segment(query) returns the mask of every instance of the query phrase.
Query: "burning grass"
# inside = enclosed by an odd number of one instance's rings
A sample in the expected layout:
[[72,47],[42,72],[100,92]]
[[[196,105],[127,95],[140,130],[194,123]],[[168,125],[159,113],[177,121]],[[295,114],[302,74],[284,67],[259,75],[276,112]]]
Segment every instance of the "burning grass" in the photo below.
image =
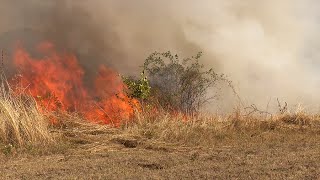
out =
[[48,42],[43,42],[36,48],[37,52],[43,56],[37,59],[33,56],[22,47],[18,47],[15,52],[13,58],[14,65],[20,74],[14,78],[11,83],[15,84],[20,88],[14,89],[20,93],[25,93],[34,97],[40,107],[45,111],[49,111],[54,112],[58,111],[63,112],[77,112],[83,115],[88,120],[92,122],[107,124],[111,124],[115,126],[119,125],[120,121],[133,119],[134,109],[139,106],[138,101],[133,98],[129,98],[125,93],[126,86],[122,81],[120,76],[113,70],[103,65],[97,68],[93,78],[88,82],[84,82],[86,72],[80,64],[76,56],[68,52],[58,52],[53,44]]
[[91,82],[85,82],[84,77],[86,73],[74,54],[64,51],[59,53],[51,42],[42,42],[35,49],[38,55],[36,58],[28,52],[19,44],[13,54],[12,61],[17,75],[7,78],[2,78],[2,83],[0,98],[0,142],[11,146],[20,146],[40,144],[47,144],[52,141],[53,134],[49,133],[48,126],[50,123],[60,128],[63,123],[61,117],[56,115],[77,113],[83,120],[87,120],[92,123],[107,124],[117,128],[124,121],[129,121],[133,119],[134,109],[139,107],[139,103],[136,99],[128,97],[125,93],[125,86],[120,77],[115,71],[103,65],[99,66],[95,75]]
[[17,146],[19,147],[27,145],[47,145],[53,142],[53,137],[50,133],[48,128],[49,126],[49,120],[44,114],[40,113],[37,107],[35,102],[32,97],[22,96],[18,96],[13,93],[6,81],[2,77],[2,83],[0,89],[0,142],[10,146]]
[[[54,123],[56,127],[68,126],[72,128],[86,128],[91,123],[103,124],[121,128],[124,134],[138,135],[144,138],[169,142],[196,145],[211,144],[217,140],[236,137],[240,135],[251,136],[272,131],[297,131],[306,130],[320,133],[320,116],[308,114],[301,110],[291,113],[282,108],[280,114],[272,115],[268,113],[254,114],[257,110],[254,105],[250,113],[242,112],[238,108],[233,114],[224,116],[214,115],[185,115],[176,112],[172,113],[168,108],[150,108],[151,106],[142,107],[138,100],[130,97],[125,93],[126,87],[115,71],[104,66],[99,67],[96,74],[92,80],[92,86],[85,85],[84,78],[85,72],[74,55],[67,53],[60,53],[56,51],[52,43],[41,43],[37,49],[44,58],[35,58],[20,46],[15,52],[13,58],[14,65],[20,74],[9,82],[16,85],[12,90],[9,86],[7,81],[3,80],[0,97],[0,116],[2,120],[0,126],[0,142],[21,146],[28,144],[46,144],[53,141],[53,135],[49,133],[48,126],[49,122]],[[46,112],[52,112],[65,116],[46,116]],[[73,117],[73,113],[77,113],[80,117]],[[90,120],[86,123],[75,123],[82,121]]]
[[0,142],[17,146],[48,144],[54,142],[55,132],[63,136],[72,137],[69,143],[80,142],[77,137],[98,135],[101,136],[110,136],[110,133],[126,137],[131,137],[138,138],[138,145],[140,141],[150,141],[161,142],[192,146],[211,146],[220,143],[237,140],[238,141],[245,140],[270,134],[288,135],[289,134],[320,134],[320,116],[315,115],[311,115],[300,110],[292,113],[289,112],[272,115],[247,114],[236,109],[232,114],[224,116],[200,114],[201,115],[188,116],[177,113],[170,113],[164,110],[160,110],[156,112],[148,110],[136,111],[135,118],[131,121],[123,121],[117,129],[112,124],[106,125],[93,123],[85,120],[85,118],[77,113],[64,113],[54,116],[56,120],[54,125],[49,132],[49,118],[43,112],[38,109],[36,101],[31,97],[17,96],[3,84],[1,89],[0,102],[1,111]]

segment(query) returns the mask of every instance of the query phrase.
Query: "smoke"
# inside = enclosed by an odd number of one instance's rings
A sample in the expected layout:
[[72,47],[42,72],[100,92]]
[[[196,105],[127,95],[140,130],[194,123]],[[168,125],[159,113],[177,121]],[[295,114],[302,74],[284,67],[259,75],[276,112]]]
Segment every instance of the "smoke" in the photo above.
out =
[[[318,2],[314,0],[268,0],[207,0],[195,1],[191,0],[161,1],[137,0],[133,1],[115,0],[58,0],[54,1],[32,0],[27,1],[17,0],[0,0],[0,11],[4,14],[0,18],[0,48],[10,49],[17,40],[22,40],[30,49],[38,40],[51,40],[60,48],[75,52],[80,58],[81,64],[86,68],[89,75],[95,73],[96,66],[102,63],[117,69],[121,73],[130,74],[138,71],[143,61],[151,52],[171,50],[185,56],[190,56],[199,51],[203,51],[205,55],[203,59],[205,65],[225,74],[232,80],[240,95],[246,103],[255,103],[262,108],[271,99],[274,104],[276,97],[291,104],[302,103],[316,109],[320,98],[317,92],[320,86],[320,77],[318,73],[320,38],[317,34],[319,28],[320,16],[317,12]],[[232,107],[232,96],[228,92],[222,100],[220,108]]]

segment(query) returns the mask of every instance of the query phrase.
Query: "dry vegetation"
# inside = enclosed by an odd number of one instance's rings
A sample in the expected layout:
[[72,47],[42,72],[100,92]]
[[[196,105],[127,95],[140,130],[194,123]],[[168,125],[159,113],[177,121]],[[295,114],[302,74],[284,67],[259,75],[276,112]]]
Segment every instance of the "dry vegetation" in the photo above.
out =
[[234,135],[254,136],[262,134],[266,132],[292,133],[307,132],[317,134],[320,132],[320,116],[314,115],[310,115],[302,111],[298,111],[291,113],[288,112],[271,116],[259,115],[243,115],[239,109],[229,116],[207,115],[190,116],[180,115],[174,115],[164,112],[156,114],[145,112],[139,114],[134,122],[123,126],[123,131],[126,133],[144,137],[148,139],[154,139],[167,142],[176,143],[192,146],[202,145],[203,146],[212,145],[218,139]]
[[[0,179],[117,179],[282,179],[286,178],[295,179],[315,179],[320,177],[320,115],[309,114],[300,109],[290,112],[279,104],[279,113],[273,114],[266,112],[260,111],[253,105],[248,108],[236,108],[232,114],[222,116],[197,113],[198,102],[182,111],[174,111],[170,108],[158,108],[171,101],[174,94],[170,95],[166,102],[160,105],[156,110],[149,104],[136,111],[134,119],[122,123],[120,127],[115,128],[107,125],[101,125],[88,122],[76,113],[57,113],[49,116],[39,109],[35,99],[25,95],[17,94],[11,89],[6,80],[2,80],[0,91],[0,169]],[[148,97],[150,88],[144,76],[141,81],[135,81],[133,95],[139,97]],[[185,108],[183,100],[176,109]],[[49,124],[53,117],[55,124]],[[203,95],[203,88],[198,91]],[[193,112],[191,113],[177,113],[179,112]]]
[[45,179],[49,178],[60,179],[190,179],[280,179],[288,178],[295,179],[315,179],[320,177],[320,162],[319,158],[320,144],[320,116],[308,114],[300,110],[294,112],[282,111],[278,114],[273,115],[256,111],[247,112],[238,108],[234,113],[227,116],[209,115],[204,114],[195,116],[171,113],[165,110],[160,110],[155,112],[148,110],[139,111],[133,121],[124,123],[117,128],[91,123],[83,119],[76,114],[61,114],[54,117],[58,123],[53,126],[49,125],[50,119],[38,110],[34,98],[15,95],[6,84],[2,84],[0,99],[1,113],[0,140],[1,144],[0,161],[0,179]]
[[[76,115],[64,114],[58,116],[59,124],[49,130],[44,122],[44,118],[36,109],[23,109],[14,108],[9,112],[23,112],[27,117],[11,119],[5,118],[6,123],[12,122],[18,127],[6,126],[5,133],[10,130],[19,129],[18,133],[14,136],[7,134],[4,143],[10,143],[22,145],[32,142],[50,142],[53,136],[59,137],[55,146],[45,147],[37,146],[37,150],[24,148],[25,150],[18,154],[7,153],[2,159],[3,163],[0,168],[2,178],[17,179],[42,179],[46,178],[63,179],[156,179],[213,179],[281,179],[285,178],[298,179],[319,179],[320,171],[319,153],[320,149],[320,116],[306,114],[302,111],[297,111],[292,113],[286,112],[275,115],[246,114],[238,109],[232,114],[228,116],[216,116],[202,115],[190,117],[179,115],[175,115],[162,111],[156,113],[144,112],[139,112],[134,121],[125,123],[119,128],[114,128],[103,125],[94,124],[87,122]],[[12,108],[13,104],[8,98],[4,100]],[[44,154],[41,148],[47,150]],[[32,129],[23,129],[27,127]]]
[[20,96],[14,95],[13,91],[10,88],[6,81],[2,81],[0,89],[0,139],[0,143],[5,145],[5,147],[20,147],[32,145],[33,146],[44,146],[50,144],[54,142],[52,134],[50,134],[48,127],[49,127],[49,123],[48,119],[43,114],[39,112],[35,102],[32,97]]

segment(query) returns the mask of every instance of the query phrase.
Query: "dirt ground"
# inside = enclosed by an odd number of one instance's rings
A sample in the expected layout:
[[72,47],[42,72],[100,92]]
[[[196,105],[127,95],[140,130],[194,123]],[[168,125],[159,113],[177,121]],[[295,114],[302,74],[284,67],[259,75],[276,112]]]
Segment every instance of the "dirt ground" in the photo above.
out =
[[267,132],[249,135],[237,135],[219,139],[217,136],[212,145],[200,145],[194,146],[168,143],[122,134],[120,130],[110,129],[103,129],[76,133],[72,132],[62,132],[67,143],[63,145],[56,145],[58,150],[39,153],[30,151],[29,153],[19,153],[11,155],[2,155],[0,162],[0,179],[320,179],[320,138],[319,133],[292,132],[288,133],[274,132]]

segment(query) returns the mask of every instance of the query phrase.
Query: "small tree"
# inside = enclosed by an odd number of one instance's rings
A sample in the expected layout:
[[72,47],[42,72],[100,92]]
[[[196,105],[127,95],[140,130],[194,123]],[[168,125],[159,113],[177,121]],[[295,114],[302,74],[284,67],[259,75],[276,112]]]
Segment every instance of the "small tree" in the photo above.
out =
[[154,52],[145,60],[144,69],[150,76],[151,92],[152,96],[156,98],[162,107],[167,107],[187,113],[193,113],[199,111],[203,105],[213,98],[208,96],[209,89],[213,87],[220,81],[228,81],[223,74],[217,74],[213,69],[205,70],[203,64],[200,64],[199,60],[203,53],[199,52],[196,56],[180,60],[178,55],[172,55],[170,51],[164,53]]

